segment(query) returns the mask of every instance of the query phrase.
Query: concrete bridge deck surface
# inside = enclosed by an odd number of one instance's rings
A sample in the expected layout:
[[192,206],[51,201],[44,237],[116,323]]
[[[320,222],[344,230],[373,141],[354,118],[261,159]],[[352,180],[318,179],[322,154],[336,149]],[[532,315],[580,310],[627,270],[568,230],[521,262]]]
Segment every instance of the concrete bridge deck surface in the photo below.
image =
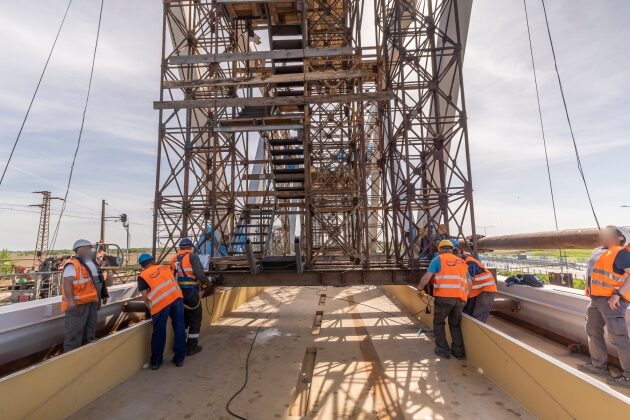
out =
[[[272,288],[239,308],[202,333],[203,352],[187,359],[182,369],[166,362],[159,371],[144,370],[74,414],[73,419],[128,419],[143,418],[166,419],[226,419],[233,418],[226,410],[227,401],[244,383],[246,357],[255,334],[259,330],[249,361],[249,378],[246,388],[235,398],[230,407],[232,411],[246,419],[272,419],[296,417],[325,419],[342,418],[397,418],[420,419],[488,418],[497,419],[532,418],[531,414],[465,361],[441,359],[434,355],[431,335],[417,333],[421,325],[404,313],[376,287],[332,288],[288,288]],[[321,327],[317,321],[317,311],[321,311]],[[302,368],[304,380],[298,380]]]

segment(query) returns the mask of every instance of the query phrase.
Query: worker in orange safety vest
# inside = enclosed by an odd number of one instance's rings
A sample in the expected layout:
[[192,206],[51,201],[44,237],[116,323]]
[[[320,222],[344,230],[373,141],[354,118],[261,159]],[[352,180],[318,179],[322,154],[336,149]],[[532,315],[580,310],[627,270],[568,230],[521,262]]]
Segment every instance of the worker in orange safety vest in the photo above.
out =
[[65,261],[62,266],[62,293],[61,310],[65,313],[64,320],[64,336],[63,351],[67,352],[94,341],[97,327],[97,312],[103,304],[107,303],[109,297],[106,285],[101,271],[95,262],[92,253],[92,243],[83,239],[75,241],[73,248],[75,256]]
[[467,314],[482,322],[486,323],[493,305],[497,289],[496,282],[491,272],[478,260],[468,253],[464,253],[463,258],[467,265],[469,274],[472,280],[472,285],[464,311]]
[[182,292],[173,273],[168,266],[155,264],[153,256],[146,254],[141,254],[137,259],[143,270],[138,277],[138,288],[144,298],[148,308],[150,309],[153,328],[151,340],[151,370],[159,369],[163,361],[163,355],[166,339],[167,322],[170,316],[174,332],[173,350],[174,354],[172,361],[178,367],[182,367],[186,354],[186,343],[183,298]]
[[193,242],[188,238],[181,238],[179,245],[179,249],[176,255],[172,257],[170,266],[176,277],[178,283],[183,293],[185,322],[187,333],[187,355],[191,356],[201,351],[202,347],[198,343],[201,328],[203,312],[201,305],[200,288],[206,288],[210,286],[210,282],[207,278],[200,260],[199,256],[193,252]]
[[[434,301],[434,312],[433,325],[435,340],[435,354],[444,358],[450,358],[451,354],[458,359],[463,359],[465,355],[464,344],[461,329],[461,320],[463,309],[466,303],[471,287],[471,282],[466,263],[460,258],[453,254],[454,248],[453,243],[449,240],[441,240],[438,245],[439,255],[432,260],[427,271],[420,280],[418,289],[423,290],[432,280]],[[447,318],[452,340],[452,346],[450,349],[447,341],[445,325]]]
[[[586,294],[590,296],[591,302],[587,309],[586,326],[591,363],[577,366],[580,370],[605,376],[608,383],[612,385],[630,388],[630,341],[626,320],[627,309],[630,304],[630,239],[630,232],[622,227],[608,226],[600,231],[600,241],[602,246],[594,250],[588,264]],[[608,358],[608,351],[604,335],[604,327],[606,327],[611,344],[616,348],[623,373],[620,377],[611,377],[607,366]]]

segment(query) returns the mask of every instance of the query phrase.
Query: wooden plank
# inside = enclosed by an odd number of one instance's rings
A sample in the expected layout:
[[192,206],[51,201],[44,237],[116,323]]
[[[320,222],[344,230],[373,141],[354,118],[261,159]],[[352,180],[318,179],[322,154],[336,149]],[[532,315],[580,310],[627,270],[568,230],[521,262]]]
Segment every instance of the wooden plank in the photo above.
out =
[[322,71],[306,73],[281,74],[273,75],[257,75],[249,77],[242,77],[214,79],[177,80],[164,82],[164,88],[186,88],[224,86],[231,86],[235,85],[250,86],[308,81],[329,80],[358,78],[360,77],[365,78],[376,74],[363,70],[351,70],[347,71]]
[[158,110],[162,109],[205,108],[242,107],[249,105],[266,106],[293,105],[302,105],[332,103],[338,103],[362,101],[384,101],[393,99],[394,95],[390,92],[379,92],[375,93],[368,93],[337,95],[326,95],[283,97],[234,98],[199,99],[172,101],[158,101],[154,102],[154,109]]
[[263,60],[268,59],[298,59],[318,57],[341,56],[350,56],[355,53],[354,49],[350,47],[340,47],[338,48],[318,48],[296,49],[285,50],[263,51],[240,52],[230,53],[208,54],[173,56],[168,59],[170,65],[175,65],[213,63],[236,61]]

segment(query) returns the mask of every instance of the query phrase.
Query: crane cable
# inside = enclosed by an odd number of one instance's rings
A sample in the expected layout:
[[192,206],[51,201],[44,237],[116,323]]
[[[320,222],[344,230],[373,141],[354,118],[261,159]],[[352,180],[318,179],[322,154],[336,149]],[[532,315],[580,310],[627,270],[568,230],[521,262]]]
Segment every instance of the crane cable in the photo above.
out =
[[554,63],[555,70],[564,107],[565,113],[571,136],[576,158],[578,168],[587,196],[590,207],[598,229],[601,229],[597,215],[592,201],[586,180],[582,165],[570,118],[565,95],[557,63],[557,60],[554,47],[544,0],[541,0],[543,8],[546,26]]
[[92,84],[95,65],[95,60],[99,42],[104,4],[104,0],[101,0],[98,22],[95,44],[93,51],[91,67],[86,98],[83,110],[81,124],[72,162],[65,193],[63,203],[55,229],[50,248],[53,249],[55,245],[57,238],[62,217],[65,211],[70,187],[73,176],[74,169],[82,138],[86,114],[90,96]]
[[40,76],[26,112],[8,158],[1,177],[0,178],[0,186],[1,186],[17,146],[21,137],[22,132],[27,120],[45,74],[56,45],[65,22],[71,5],[74,0],[69,0],[64,14],[53,43]]

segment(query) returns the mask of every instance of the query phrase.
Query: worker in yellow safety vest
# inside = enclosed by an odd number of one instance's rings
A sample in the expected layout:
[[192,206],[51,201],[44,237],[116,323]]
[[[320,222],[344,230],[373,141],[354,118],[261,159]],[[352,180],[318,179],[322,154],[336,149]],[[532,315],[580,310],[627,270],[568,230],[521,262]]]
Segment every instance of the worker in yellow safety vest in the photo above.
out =
[[[630,388],[630,341],[626,319],[627,310],[630,303],[630,238],[630,231],[622,227],[608,226],[600,232],[601,247],[594,250],[588,264],[586,294],[590,296],[591,302],[587,310],[586,327],[591,363],[583,364],[578,366],[580,370],[591,373],[599,374],[607,377],[607,382],[612,385]],[[620,363],[624,373],[618,377],[611,377],[607,366],[608,356],[608,351],[604,335],[604,326],[607,330],[610,342],[617,350]]]
[[468,268],[468,272],[472,280],[472,284],[467,303],[463,312],[482,322],[487,322],[495,297],[497,289],[495,279],[490,271],[478,260],[468,253],[464,253],[463,257]]
[[141,254],[137,259],[143,270],[138,277],[138,288],[144,298],[148,308],[150,309],[153,328],[151,340],[151,370],[158,370],[163,361],[163,355],[166,339],[167,320],[171,318],[174,334],[173,350],[174,354],[172,361],[178,367],[182,367],[186,354],[186,343],[183,298],[182,292],[173,273],[168,266],[155,264],[153,256],[146,254]]
[[[451,354],[458,359],[463,359],[465,355],[464,344],[461,329],[461,321],[462,313],[471,289],[471,282],[466,263],[460,258],[453,254],[454,246],[451,240],[441,240],[438,245],[439,255],[432,260],[427,271],[422,277],[418,286],[418,290],[423,290],[432,280],[433,284],[434,310],[433,326],[436,346],[435,352],[439,357],[450,358]],[[445,327],[447,318],[452,340],[452,348],[448,346]]]

